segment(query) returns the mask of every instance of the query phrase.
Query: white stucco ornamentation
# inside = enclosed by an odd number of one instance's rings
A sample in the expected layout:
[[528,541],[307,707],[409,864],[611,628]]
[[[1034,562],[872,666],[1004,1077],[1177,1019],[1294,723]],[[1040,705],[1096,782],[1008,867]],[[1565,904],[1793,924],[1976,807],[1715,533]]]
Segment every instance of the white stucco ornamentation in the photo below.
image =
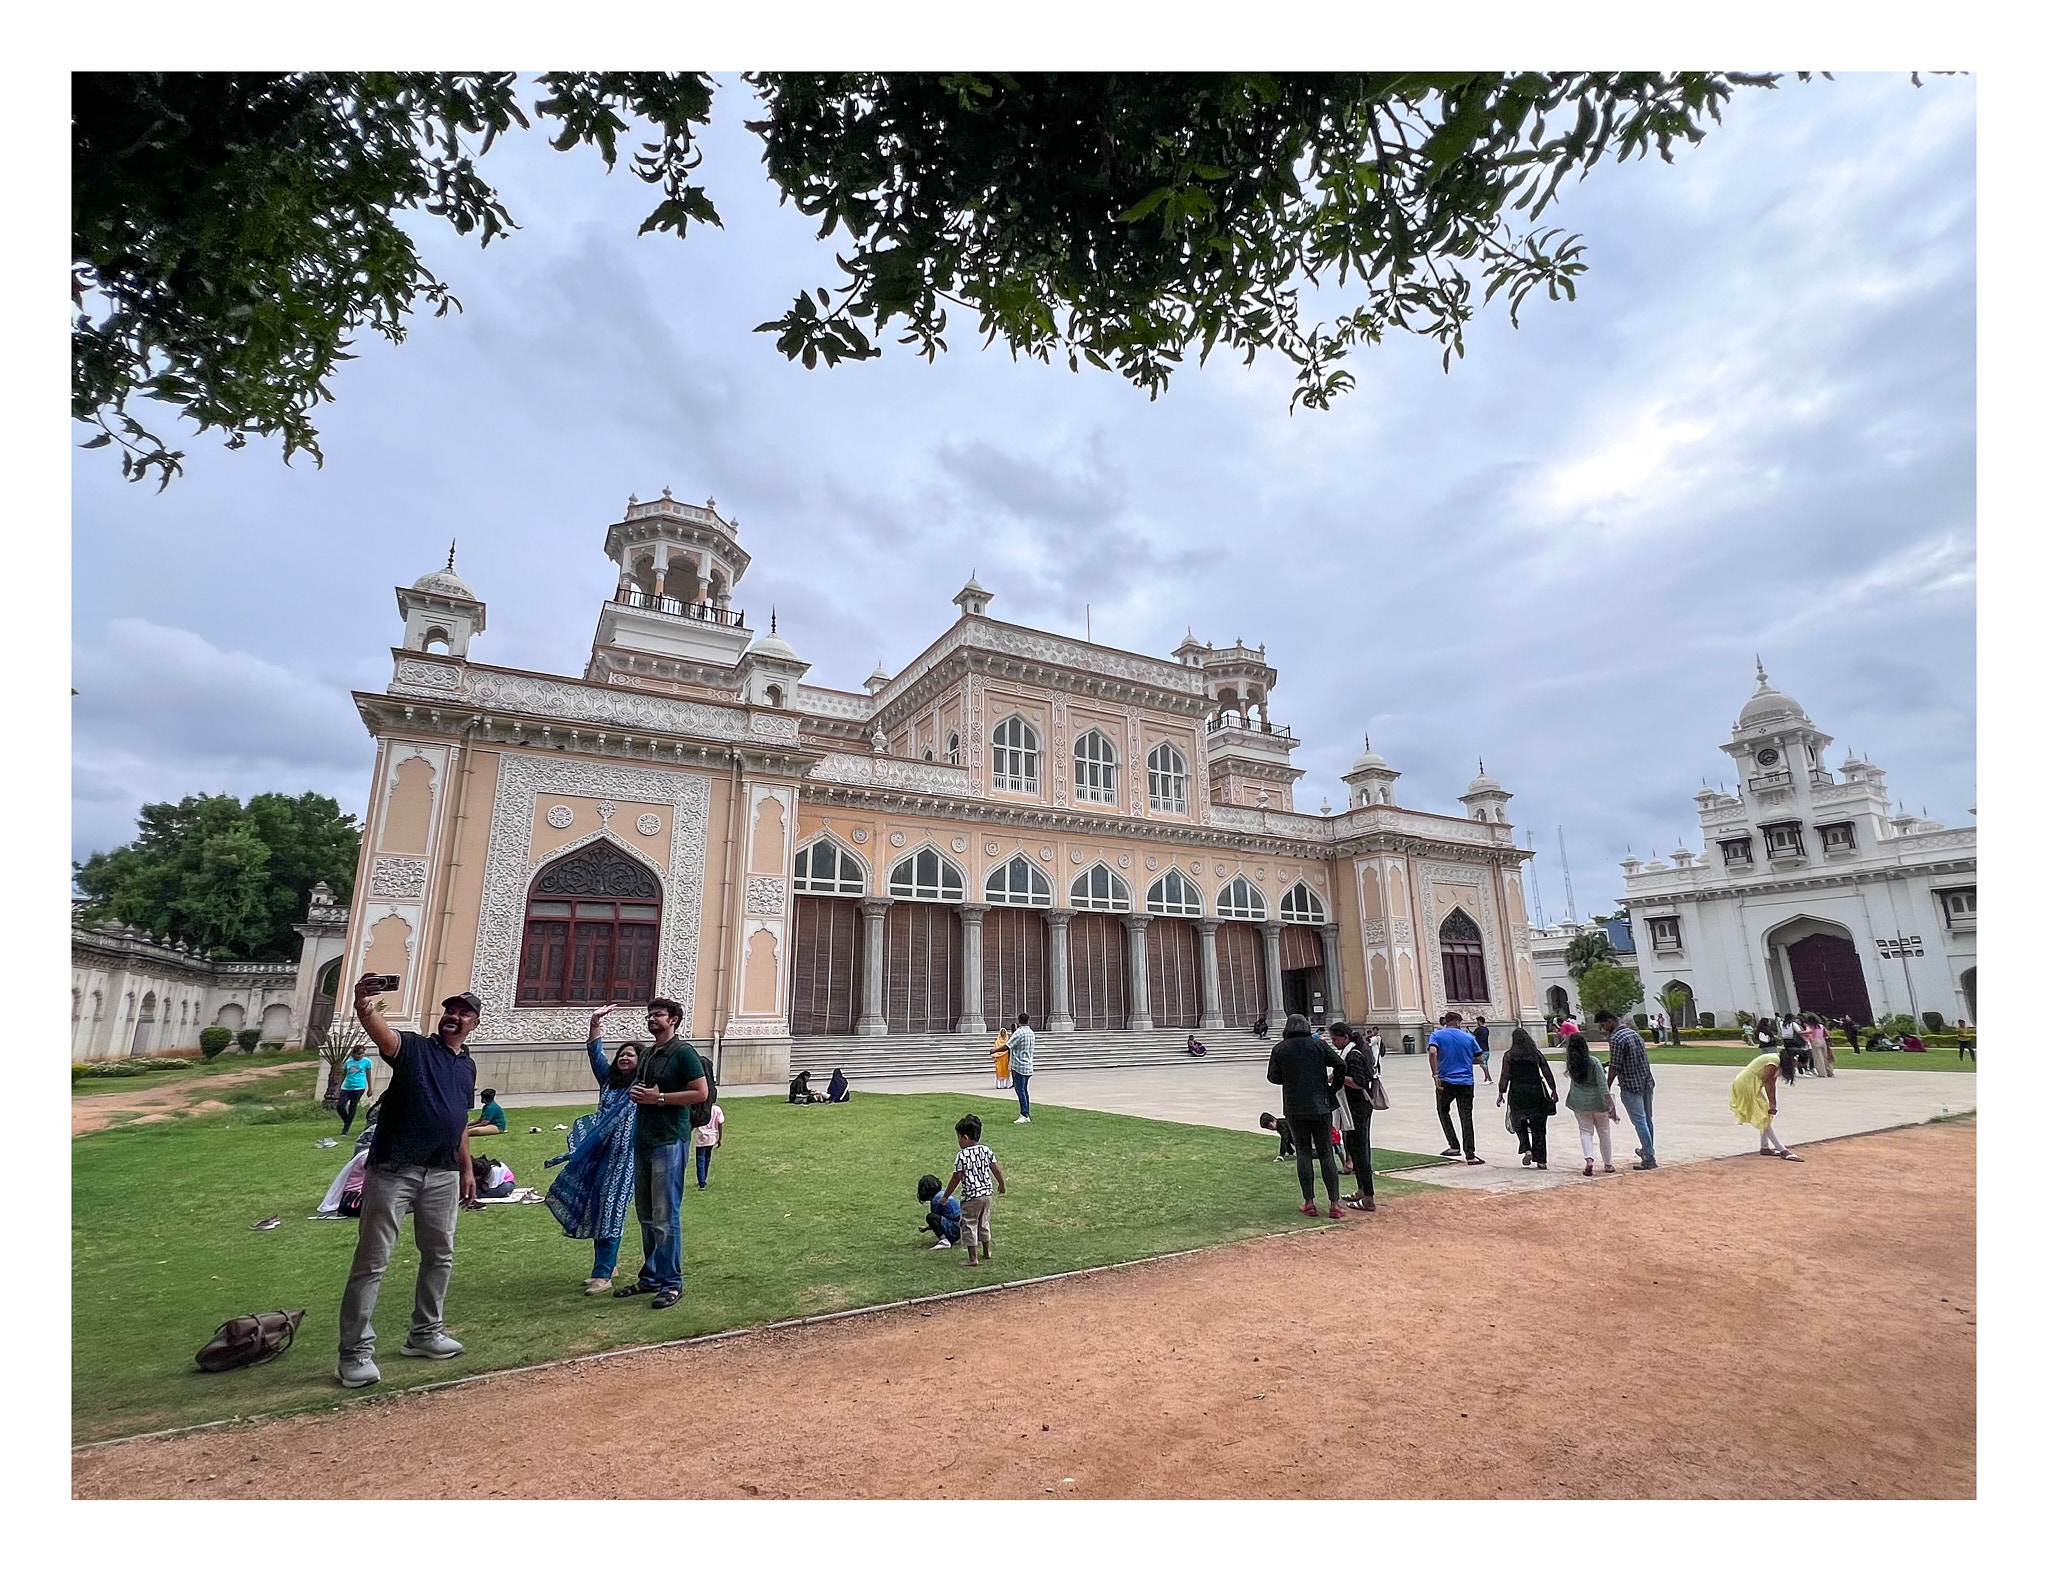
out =
[[432,690],[438,692],[451,693],[458,690],[462,683],[462,670],[458,667],[415,660],[403,660],[398,663],[395,675],[395,685]]
[[779,877],[753,877],[748,879],[746,887],[745,910],[749,915],[778,916],[785,910],[786,894],[784,883]]
[[570,828],[574,821],[574,810],[566,804],[556,804],[549,809],[546,816],[546,822],[553,828],[559,830]]
[[616,803],[609,800],[599,801],[597,812],[602,825],[608,829],[611,821],[617,810]]
[[889,837],[890,844],[894,847],[901,848],[906,844],[906,835],[900,831],[895,831]]
[[869,838],[869,832],[865,826],[855,826],[850,833],[850,839],[857,845],[865,845]]
[[[537,868],[577,844],[536,859],[528,846],[536,798],[543,793],[664,803],[672,808],[672,830],[665,863],[654,863],[664,885],[657,980],[660,990],[691,1008],[696,996],[699,922],[702,906],[710,801],[709,780],[699,775],[615,765],[571,757],[553,758],[506,755],[501,761],[492,810],[486,877],[478,923],[477,958],[469,982],[485,1005],[478,1041],[580,1042],[588,1020],[587,1008],[515,1008],[517,968],[523,932],[527,889]],[[629,855],[648,861],[642,852],[611,839]]]
[[750,729],[756,735],[794,742],[799,734],[799,721],[795,715],[762,713],[757,711],[750,716]]
[[723,1034],[726,1039],[756,1039],[785,1037],[790,1034],[787,1020],[779,1016],[749,1019],[736,1018],[727,1022]]
[[826,783],[891,788],[962,797],[970,794],[968,770],[959,767],[873,754],[831,753],[811,770],[809,779]]
[[377,856],[372,863],[369,892],[373,897],[391,899],[416,899],[424,894],[428,875],[428,864],[426,858],[402,856]]
[[661,827],[659,816],[651,812],[641,814],[635,822],[636,831],[643,836],[652,836],[658,833]]
[[472,669],[467,673],[466,696],[478,703],[522,714],[594,724],[607,724],[736,741],[747,734],[744,712],[685,700],[664,698],[635,691],[596,687],[567,680]]
[[950,844],[955,854],[965,854],[967,847],[967,843],[964,837],[955,836]]

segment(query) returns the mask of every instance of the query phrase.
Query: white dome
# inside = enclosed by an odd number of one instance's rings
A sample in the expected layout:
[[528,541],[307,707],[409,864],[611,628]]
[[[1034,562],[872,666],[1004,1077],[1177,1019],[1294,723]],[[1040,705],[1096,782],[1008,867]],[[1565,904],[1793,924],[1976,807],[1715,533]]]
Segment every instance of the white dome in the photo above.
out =
[[801,660],[796,651],[773,630],[762,635],[749,647],[747,654],[751,657],[766,657],[792,661]]
[[1485,793],[1505,793],[1505,788],[1485,770],[1482,758],[1479,767],[1479,772],[1473,779],[1467,789],[1466,796],[1470,796]]
[[415,591],[462,599],[473,600],[478,599],[471,587],[450,567],[427,573],[415,581],[412,587]]
[[1757,666],[1758,688],[1739,713],[1737,725],[1738,729],[1780,720],[1808,721],[1807,715],[1796,701],[1772,687],[1759,659]]
[[1390,767],[1385,759],[1373,750],[1368,735],[1365,740],[1364,750],[1351,767],[1350,773],[1356,773],[1367,770],[1389,770]]

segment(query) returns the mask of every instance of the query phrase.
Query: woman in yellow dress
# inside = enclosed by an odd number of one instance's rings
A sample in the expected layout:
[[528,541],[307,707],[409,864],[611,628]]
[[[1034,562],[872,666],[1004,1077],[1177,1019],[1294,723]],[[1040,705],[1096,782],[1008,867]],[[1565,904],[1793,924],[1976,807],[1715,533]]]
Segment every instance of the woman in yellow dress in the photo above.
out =
[[1777,1094],[1780,1083],[1789,1084],[1797,1075],[1796,1049],[1788,1047],[1779,1052],[1759,1055],[1741,1070],[1732,1085],[1730,1105],[1738,1120],[1758,1129],[1760,1137],[1759,1155],[1769,1155],[1795,1161],[1804,1161],[1786,1148],[1772,1127],[1777,1111]]
[[995,1070],[997,1088],[1007,1088],[1011,1085],[1009,1070],[1009,1028],[1005,1026],[999,1029],[991,1051]]

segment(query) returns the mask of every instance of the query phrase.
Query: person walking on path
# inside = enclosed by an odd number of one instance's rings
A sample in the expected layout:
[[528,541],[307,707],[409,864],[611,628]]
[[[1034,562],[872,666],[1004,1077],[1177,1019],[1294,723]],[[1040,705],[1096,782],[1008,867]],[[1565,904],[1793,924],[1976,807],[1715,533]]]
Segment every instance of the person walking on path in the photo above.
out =
[[695,1156],[697,1188],[701,1191],[707,1188],[712,1157],[715,1150],[722,1145],[722,1130],[725,1118],[721,1105],[713,1103],[708,1122],[693,1129],[692,1138]]
[[1862,1050],[1860,1039],[1860,1026],[1853,1020],[1845,1018],[1843,1022],[1843,1029],[1846,1040],[1853,1053],[1860,1054]]
[[1482,1015],[1477,1015],[1472,1033],[1478,1048],[1477,1060],[1479,1064],[1490,1069],[1490,1033],[1486,1018]]
[[1794,1050],[1788,1047],[1776,1053],[1759,1055],[1741,1070],[1731,1087],[1730,1106],[1739,1121],[1757,1128],[1760,1138],[1759,1155],[1774,1156],[1793,1161],[1804,1161],[1785,1147],[1772,1126],[1778,1111],[1777,1095],[1780,1084],[1788,1084],[1796,1078],[1797,1064]]
[[998,1030],[991,1050],[997,1089],[1010,1089],[1010,1055],[1009,1051],[1010,1033],[1005,1025]]
[[[1479,1049],[1475,1038],[1462,1029],[1460,1013],[1449,1012],[1428,1039],[1428,1054],[1436,1095],[1436,1109],[1447,1143],[1443,1157],[1462,1157],[1467,1164],[1479,1165],[1485,1160],[1477,1156],[1473,1116],[1474,1079],[1473,1070]],[[1459,1114],[1459,1128],[1454,1130],[1450,1111],[1455,1104]],[[1492,1083],[1491,1071],[1480,1064],[1481,1073]]]
[[1975,1043],[1977,1034],[1975,1028],[1966,1020],[1958,1018],[1956,1036],[1959,1063],[1966,1054],[1974,1066],[1977,1058]]
[[1346,1022],[1338,1021],[1329,1026],[1329,1034],[1344,1063],[1342,1094],[1354,1128],[1345,1140],[1350,1152],[1355,1182],[1352,1194],[1344,1198],[1343,1204],[1355,1210],[1376,1211],[1370,1127],[1374,1107],[1370,1091],[1379,1074],[1379,1057],[1376,1044],[1377,1034],[1363,1038]]
[[1030,1077],[1034,1070],[1035,1035],[1029,1023],[1029,1013],[1020,1013],[1008,1043],[1010,1076],[1017,1095],[1021,1115],[1013,1122],[1020,1124],[1031,1124],[1031,1112],[1028,1087]]
[[356,984],[355,1006],[359,1022],[392,1071],[365,1168],[358,1239],[341,1304],[337,1376],[343,1387],[356,1388],[378,1382],[373,1318],[382,1280],[404,1216],[410,1211],[419,1260],[410,1328],[402,1355],[445,1360],[465,1351],[445,1330],[445,1294],[451,1276],[458,1208],[475,1197],[466,1123],[476,1084],[475,1064],[464,1045],[480,1019],[480,1000],[468,991],[445,999],[435,1036],[398,1031],[373,1007],[382,979],[370,972]]
[[368,1045],[358,1044],[350,1049],[341,1066],[342,1078],[335,1109],[342,1121],[344,1138],[349,1135],[355,1114],[369,1088],[371,1069]]
[[1811,1051],[1815,1075],[1825,1078],[1832,1078],[1834,1074],[1833,1052],[1826,1023],[1817,1015],[1809,1014],[1801,1018],[1805,1037]]
[[1547,1171],[1547,1121],[1557,1110],[1557,1088],[1547,1060],[1525,1028],[1515,1027],[1504,1059],[1496,1105],[1506,1102],[1520,1142],[1524,1147],[1522,1163]]
[[1328,1217],[1342,1218],[1339,1175],[1331,1140],[1334,1097],[1341,1091],[1346,1063],[1333,1046],[1317,1039],[1306,1016],[1291,1014],[1286,1018],[1283,1034],[1270,1053],[1266,1079],[1283,1088],[1283,1112],[1292,1133],[1298,1179],[1303,1196],[1302,1214],[1315,1216],[1315,1167],[1320,1166],[1328,1198]]
[[1566,1103],[1577,1122],[1587,1178],[1594,1174],[1593,1160],[1596,1138],[1603,1172],[1612,1173],[1611,1128],[1617,1116],[1605,1069],[1593,1056],[1584,1036],[1575,1033],[1565,1041],[1568,1084]]
[[1647,1171],[1658,1167],[1655,1155],[1653,1109],[1655,1083],[1646,1048],[1638,1031],[1621,1023],[1613,1011],[1600,1011],[1594,1020],[1608,1034],[1609,1056],[1607,1067],[1610,1084],[1618,1089],[1622,1105],[1626,1109],[1640,1141],[1636,1169]]
[[546,1204],[569,1238],[589,1238],[593,1243],[592,1268],[582,1287],[586,1295],[595,1296],[610,1292],[633,1189],[634,1147],[637,1112],[629,1094],[638,1072],[643,1045],[635,1040],[622,1044],[608,1063],[601,1034],[603,1018],[616,1007],[606,1003],[590,1016],[586,1044],[590,1068],[598,1090],[598,1108],[573,1122],[565,1153],[546,1159],[546,1166],[563,1168],[546,1192]]
[[672,1308],[683,1295],[681,1205],[687,1149],[683,1138],[689,1127],[688,1107],[708,1100],[708,1073],[695,1048],[675,1035],[682,1021],[682,1006],[670,999],[657,997],[648,1004],[646,1023],[653,1042],[627,1095],[637,1107],[634,1165],[635,1204],[642,1237],[643,1263],[635,1282],[613,1290],[616,1299],[652,1293],[652,1310]]

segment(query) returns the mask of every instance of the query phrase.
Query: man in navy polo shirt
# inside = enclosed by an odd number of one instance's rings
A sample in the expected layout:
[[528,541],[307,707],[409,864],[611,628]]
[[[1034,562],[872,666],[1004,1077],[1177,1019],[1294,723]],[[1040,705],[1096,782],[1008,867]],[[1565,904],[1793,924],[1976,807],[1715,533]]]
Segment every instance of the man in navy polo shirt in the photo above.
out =
[[451,1272],[459,1207],[474,1199],[475,1185],[470,1163],[467,1116],[475,1091],[475,1065],[464,1045],[480,1020],[480,1000],[468,991],[446,999],[436,1033],[432,1037],[395,1030],[373,1006],[379,991],[377,974],[365,974],[355,989],[356,1016],[392,1071],[364,1174],[359,1238],[341,1306],[338,1378],[344,1387],[362,1387],[380,1380],[372,1321],[382,1279],[404,1215],[411,1211],[420,1259],[409,1335],[399,1352],[412,1357],[447,1359],[465,1351],[444,1329],[444,1299]]
[[[1479,1058],[1479,1045],[1474,1037],[1462,1029],[1462,1016],[1450,1011],[1428,1040],[1428,1053],[1436,1090],[1436,1109],[1448,1145],[1442,1155],[1453,1158],[1462,1154],[1465,1163],[1478,1164],[1485,1161],[1477,1156],[1473,1117],[1474,1078],[1472,1073],[1476,1061],[1489,1083],[1493,1078]],[[1459,1113],[1459,1129],[1454,1131],[1450,1111],[1454,1103]]]

